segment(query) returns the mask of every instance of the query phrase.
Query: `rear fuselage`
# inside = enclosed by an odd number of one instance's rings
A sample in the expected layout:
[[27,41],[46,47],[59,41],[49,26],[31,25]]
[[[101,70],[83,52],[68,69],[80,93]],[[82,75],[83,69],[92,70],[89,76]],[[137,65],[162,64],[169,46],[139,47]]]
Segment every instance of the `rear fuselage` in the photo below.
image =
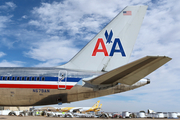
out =
[[110,88],[102,90],[94,91],[94,89],[81,86],[82,85],[76,85],[79,80],[103,73],[89,72],[73,71],[69,71],[65,69],[51,68],[1,68],[0,71],[0,105],[3,106],[29,106],[54,104],[63,103],[68,103],[76,101],[88,99],[103,96],[117,93],[122,92],[136,88],[147,84],[147,82],[140,82],[131,86],[122,84],[120,84]]

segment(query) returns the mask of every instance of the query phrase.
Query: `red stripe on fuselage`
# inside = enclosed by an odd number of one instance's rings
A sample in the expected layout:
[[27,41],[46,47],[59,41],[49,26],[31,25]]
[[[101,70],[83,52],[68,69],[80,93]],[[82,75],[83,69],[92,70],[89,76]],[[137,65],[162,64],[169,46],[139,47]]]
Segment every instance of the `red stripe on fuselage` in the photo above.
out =
[[[46,85],[32,84],[0,84],[0,88],[29,88],[44,89],[58,89],[58,85]],[[70,89],[74,86],[67,85],[66,84],[66,89]],[[65,88],[65,85],[59,85],[59,88]]]

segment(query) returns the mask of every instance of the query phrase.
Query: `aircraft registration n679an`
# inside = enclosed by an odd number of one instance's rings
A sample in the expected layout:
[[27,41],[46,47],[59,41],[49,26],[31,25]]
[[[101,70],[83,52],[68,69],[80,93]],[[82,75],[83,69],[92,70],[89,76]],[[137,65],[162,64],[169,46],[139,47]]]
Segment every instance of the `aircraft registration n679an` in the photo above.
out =
[[[146,76],[158,68],[166,63],[172,59],[165,56],[147,56],[130,63],[128,63],[134,45],[136,40],[144,17],[148,6],[128,6],[121,11],[115,18],[92,39],[82,50],[73,57],[70,61],[63,65],[55,67],[27,67],[0,67],[0,106],[29,106],[67,103],[113,94],[122,92],[134,89],[145,85],[151,82],[149,79],[142,79]],[[82,85],[76,85],[80,80],[84,81]]]

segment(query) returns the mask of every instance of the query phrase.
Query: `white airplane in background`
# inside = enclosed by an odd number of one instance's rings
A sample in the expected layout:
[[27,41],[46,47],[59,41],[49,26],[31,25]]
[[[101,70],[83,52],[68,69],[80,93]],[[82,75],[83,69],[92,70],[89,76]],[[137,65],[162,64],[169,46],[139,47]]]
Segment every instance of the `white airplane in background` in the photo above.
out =
[[94,111],[95,112],[100,111],[100,110],[102,106],[102,103],[99,107],[100,100],[95,103],[97,104],[95,104],[91,107],[61,107],[59,110],[63,112],[78,112],[76,111],[83,112],[89,112]]
[[[172,59],[164,56],[147,56],[130,63],[128,63],[130,56],[141,26],[144,17],[146,12],[147,6],[128,6],[121,11],[108,25],[104,28],[76,55],[67,63],[63,65],[55,67],[0,67],[0,106],[30,106],[68,103],[76,101],[84,100],[117,93],[123,92],[137,88],[145,85],[150,83],[149,79],[142,79],[146,76],[158,68],[166,63]],[[83,85],[76,85],[79,80],[83,80]]]

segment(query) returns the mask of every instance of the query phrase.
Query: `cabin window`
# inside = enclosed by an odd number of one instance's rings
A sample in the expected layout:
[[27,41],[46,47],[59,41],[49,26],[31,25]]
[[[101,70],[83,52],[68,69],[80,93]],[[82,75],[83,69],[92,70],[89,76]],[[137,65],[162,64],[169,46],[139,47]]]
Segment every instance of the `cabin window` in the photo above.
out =
[[15,80],[15,77],[12,77],[12,80]]
[[27,81],[29,81],[29,77],[27,77]]
[[22,78],[23,82],[25,79],[23,76]]
[[33,80],[31,81],[34,81],[34,77],[30,78]]
[[46,78],[42,77],[42,81],[46,80],[44,79]]
[[10,80],[10,77],[7,77],[7,80]]
[[5,80],[5,78],[4,76],[2,80]]
[[39,81],[39,77],[37,77],[36,80]]
[[17,76],[17,80],[20,80],[19,76],[18,78]]

